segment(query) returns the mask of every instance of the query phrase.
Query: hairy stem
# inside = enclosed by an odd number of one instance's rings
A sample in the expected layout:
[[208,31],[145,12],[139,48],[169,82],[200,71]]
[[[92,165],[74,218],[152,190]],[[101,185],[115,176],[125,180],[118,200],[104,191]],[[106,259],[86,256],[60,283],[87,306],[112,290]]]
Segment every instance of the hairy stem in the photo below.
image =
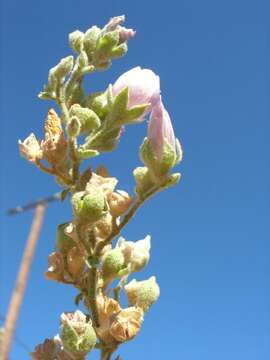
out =
[[56,176],[60,178],[65,184],[70,185],[73,183],[71,178],[61,172],[60,172],[54,168],[49,168],[44,165],[39,161],[35,161],[37,162],[35,163],[38,168],[44,172],[48,173],[48,174]]
[[89,271],[89,279],[88,298],[92,314],[93,324],[94,322],[95,327],[99,327],[98,311],[97,306],[96,298],[97,282],[97,269],[96,267],[92,267]]
[[159,188],[155,186],[143,197],[145,198],[139,198],[123,218],[120,224],[114,228],[114,229],[108,238],[103,241],[100,241],[96,246],[94,253],[97,256],[99,256],[102,250],[106,245],[110,244],[113,239],[117,236],[128,222],[132,219],[136,212],[143,203],[159,190]]
[[104,349],[103,351],[102,349],[101,356],[101,360],[111,360],[111,357],[114,351],[114,349],[109,349],[111,350]]
[[70,137],[69,140],[69,146],[70,156],[73,164],[72,169],[72,178],[74,185],[78,179],[80,174],[79,173],[80,162],[77,155],[77,143],[76,138],[72,137]]

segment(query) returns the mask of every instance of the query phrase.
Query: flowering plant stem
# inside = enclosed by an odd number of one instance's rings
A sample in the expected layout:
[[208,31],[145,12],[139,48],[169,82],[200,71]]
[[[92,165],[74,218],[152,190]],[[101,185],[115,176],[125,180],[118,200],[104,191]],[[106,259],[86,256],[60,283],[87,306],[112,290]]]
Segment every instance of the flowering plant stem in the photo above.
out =
[[[121,16],[110,19],[103,29],[93,26],[84,33],[77,30],[69,35],[70,44],[77,57],[67,56],[49,71],[48,83],[40,94],[39,98],[54,100],[61,110],[60,118],[54,110],[50,108],[44,127],[44,138],[39,142],[33,133],[23,142],[19,141],[20,150],[22,155],[41,170],[56,177],[56,181],[62,186],[61,199],[65,199],[69,192],[71,196],[72,218],[57,227],[55,250],[48,258],[49,267],[45,274],[47,279],[75,286],[80,291],[74,300],[77,306],[81,300],[86,307],[86,312],[77,311],[68,313],[62,312],[59,336],[39,344],[31,355],[34,360],[84,360],[94,348],[101,350],[101,360],[111,360],[112,355],[120,345],[135,338],[141,328],[145,316],[149,309],[158,299],[160,292],[155,276],[143,281],[133,280],[127,284],[128,277],[144,268],[150,259],[150,235],[136,242],[128,241],[121,237],[113,244],[115,239],[134,216],[140,207],[155,194],[177,183],[180,178],[180,173],[171,174],[171,170],[182,158],[181,145],[174,135],[169,115],[165,109],[160,96],[160,79],[153,71],[137,67],[120,76],[113,85],[109,85],[104,91],[85,95],[83,85],[84,75],[109,68],[113,60],[126,54],[128,40],[134,36],[135,32],[122,26],[125,17]],[[146,116],[151,113],[148,134],[140,148],[139,154],[144,166],[134,169],[135,195],[131,196],[125,191],[115,188],[118,182],[117,178],[111,176],[103,166],[98,166],[95,171],[88,160],[105,152],[113,151],[118,145],[127,125],[143,122]],[[129,305],[122,309],[120,291],[125,291]],[[86,170],[80,174],[80,166],[84,161],[88,161]],[[119,282],[115,287],[114,281]]]

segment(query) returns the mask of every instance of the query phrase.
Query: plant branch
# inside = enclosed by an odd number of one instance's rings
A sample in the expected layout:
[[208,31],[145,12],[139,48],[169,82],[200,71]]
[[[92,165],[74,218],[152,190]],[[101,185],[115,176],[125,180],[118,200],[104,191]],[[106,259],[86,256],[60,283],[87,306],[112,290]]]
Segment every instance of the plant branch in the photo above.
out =
[[55,168],[54,167],[50,168],[49,168],[44,165],[39,161],[36,161],[35,163],[38,168],[44,172],[49,174],[52,175],[59,177],[66,185],[70,185],[73,183],[71,178],[68,176],[59,171]]
[[113,239],[118,235],[124,227],[133,217],[141,205],[148,199],[157,192],[160,190],[155,186],[147,192],[143,198],[138,198],[134,205],[133,205],[124,217],[120,224],[114,228],[110,236],[103,241],[98,242],[94,251],[94,255],[99,256],[102,250],[106,245],[110,244]]
[[76,138],[72,137],[70,137],[69,140],[69,146],[70,156],[73,164],[72,169],[72,178],[74,186],[75,184],[78,179],[80,174],[79,173],[80,162],[77,155],[77,143]]

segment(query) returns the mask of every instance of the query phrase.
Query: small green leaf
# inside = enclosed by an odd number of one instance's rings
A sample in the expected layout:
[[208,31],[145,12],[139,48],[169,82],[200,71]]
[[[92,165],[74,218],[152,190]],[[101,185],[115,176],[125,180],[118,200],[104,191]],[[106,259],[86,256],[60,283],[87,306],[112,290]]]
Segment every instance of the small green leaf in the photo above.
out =
[[118,126],[122,124],[122,121],[121,121],[126,113],[127,109],[128,101],[129,97],[128,96],[128,87],[126,87],[115,97],[112,108],[111,119],[112,123]]
[[78,151],[78,155],[80,160],[83,160],[94,157],[99,155],[99,152],[96,150],[88,149],[84,149],[80,148]]
[[176,137],[176,158],[175,165],[181,162],[183,157],[183,152],[182,147],[179,140]]
[[115,47],[112,49],[110,54],[113,59],[119,58],[123,56],[127,53],[128,49],[128,46],[126,42],[125,42],[121,44],[120,45]]
[[79,306],[79,304],[82,300],[83,299],[83,295],[84,294],[80,293],[78,294],[77,294],[74,300],[75,305],[78,306]]
[[68,187],[67,189],[65,189],[61,192],[60,196],[60,200],[63,201],[65,200],[70,190]]
[[175,185],[179,182],[181,178],[181,174],[179,173],[175,173],[171,174],[168,178],[167,181],[163,187],[163,189],[165,189]]
[[159,172],[161,175],[165,175],[166,174],[172,169],[175,164],[176,160],[176,154],[175,149],[167,142],[169,141],[165,141],[165,144],[164,144],[162,157],[159,168]]
[[49,93],[45,91],[41,91],[38,95],[38,99],[39,98],[43,100],[48,100],[52,98],[50,94]]
[[131,123],[129,124],[135,123],[134,119],[135,120],[141,117],[147,109],[148,107],[149,109],[150,104],[141,104],[143,105],[138,105],[131,108],[132,109],[127,110],[124,116],[124,122],[127,123]]

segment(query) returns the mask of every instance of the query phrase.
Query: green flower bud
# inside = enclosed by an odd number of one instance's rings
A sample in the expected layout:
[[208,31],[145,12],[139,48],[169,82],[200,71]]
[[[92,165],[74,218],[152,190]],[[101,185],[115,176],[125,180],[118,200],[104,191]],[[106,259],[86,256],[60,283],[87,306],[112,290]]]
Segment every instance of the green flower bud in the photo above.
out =
[[50,70],[49,75],[49,83],[50,81],[50,77],[53,77],[59,80],[61,80],[70,73],[73,67],[74,61],[73,56],[69,56],[62,59],[61,60],[55,67]]
[[67,132],[70,137],[76,137],[80,134],[81,128],[81,124],[78,118],[79,117],[74,116],[73,115],[67,125]]
[[111,49],[118,45],[119,41],[119,32],[117,31],[111,31],[106,33],[98,39],[97,48],[99,54],[104,54],[102,55],[108,54],[108,56],[111,50]]
[[84,33],[78,30],[75,31],[69,34],[69,43],[71,47],[74,51],[74,52],[78,53],[82,50],[83,46]]
[[81,133],[89,133],[91,130],[99,128],[101,124],[100,120],[96,113],[92,110],[91,109],[82,107],[78,104],[74,104],[70,109],[70,116],[75,116],[79,119],[81,126],[81,130],[80,128]]
[[87,322],[86,317],[81,311],[77,311],[73,313],[64,313],[61,315],[61,319],[60,336],[64,349],[69,352],[76,357],[77,356],[84,356],[91,351],[94,347],[96,343],[97,339],[96,334],[93,327],[91,322]]
[[137,167],[133,172],[136,184],[136,191],[137,195],[141,198],[143,198],[146,193],[153,188],[154,184],[155,185],[153,181],[149,171],[147,167]]
[[77,59],[78,65],[80,69],[82,69],[86,67],[89,63],[87,55],[85,51],[82,51],[79,55]]
[[156,282],[156,278],[153,276],[147,280],[143,281],[139,281],[133,280],[128,284],[124,287],[129,301],[129,305],[134,305],[138,306],[144,310],[145,312],[149,310],[150,306],[156,302],[160,295],[160,288]]
[[74,214],[83,221],[95,222],[105,215],[107,211],[108,207],[103,193],[100,189],[96,188],[95,190],[91,191],[91,193],[82,192],[78,192],[73,195],[71,199]]
[[59,225],[58,225],[57,229],[56,244],[56,248],[63,254],[67,254],[68,251],[76,245],[75,241],[70,237],[66,235],[65,230],[65,228],[70,224],[67,222]]
[[91,57],[93,53],[96,48],[97,41],[100,35],[101,31],[101,29],[96,26],[93,26],[85,33],[84,40],[83,39],[84,48],[88,56]]
[[107,279],[112,278],[112,279],[117,277],[119,272],[120,271],[121,271],[125,263],[125,260],[122,251],[119,249],[114,249],[107,252],[104,257],[102,267],[103,276]]

